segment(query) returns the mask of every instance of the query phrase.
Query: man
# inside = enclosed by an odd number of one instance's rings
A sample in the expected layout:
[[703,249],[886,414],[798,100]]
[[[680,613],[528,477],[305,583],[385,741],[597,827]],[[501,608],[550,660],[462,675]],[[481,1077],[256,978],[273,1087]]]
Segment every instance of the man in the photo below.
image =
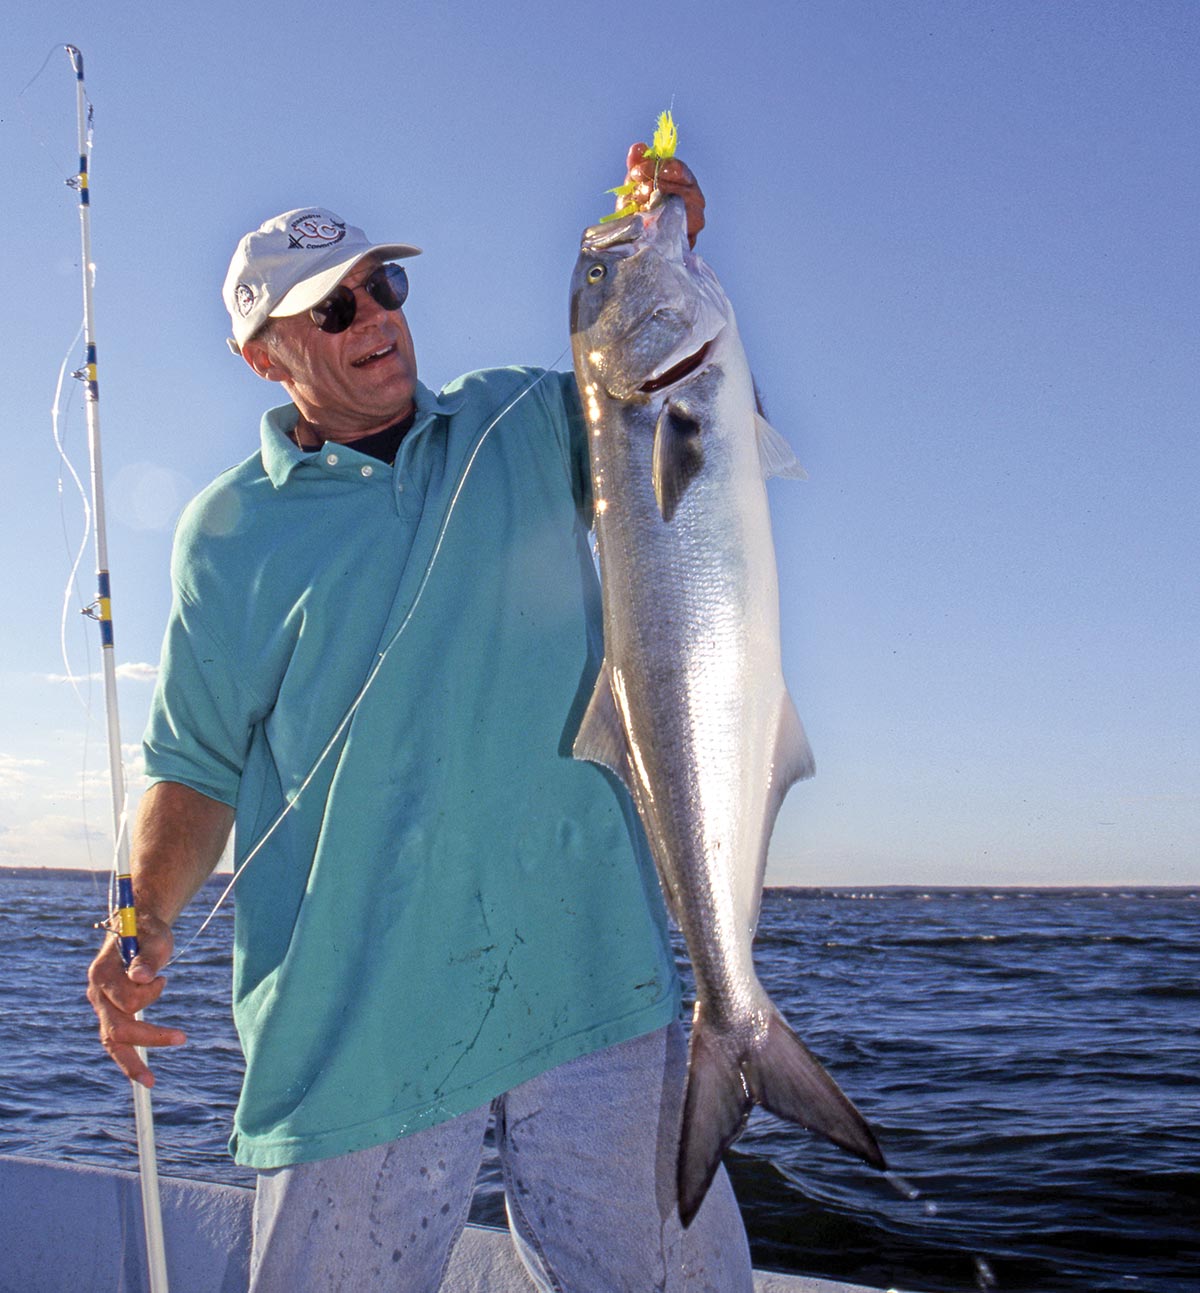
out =
[[[93,962],[89,990],[105,1047],[131,1080],[154,1083],[133,1047],[183,1045],[183,1032],[132,1018],[161,995],[173,921],[212,870],[236,819],[238,859],[254,854],[237,887],[233,1000],[247,1067],[230,1146],[238,1162],[259,1169],[250,1288],[257,1292],[342,1288],[437,1290],[466,1216],[488,1118],[494,1116],[513,1239],[538,1288],[581,1292],[751,1289],[745,1233],[723,1174],[687,1233],[675,1213],[674,1166],[685,1058],[675,974],[657,882],[630,802],[613,777],[569,755],[602,655],[598,593],[586,538],[591,500],[585,437],[572,376],[515,369],[468,374],[435,395],[420,384],[403,306],[410,244],[374,244],[331,211],[289,211],[241,240],[224,287],[238,353],[291,400],[263,417],[261,451],[203,491],[180,520],[173,560],[174,600],[145,748],[150,785],[139,811],[132,861],[142,950],[126,974],[112,939]],[[684,196],[692,238],[703,225],[703,196],[682,163],[656,164],[635,144],[627,163],[643,206],[655,187]]]

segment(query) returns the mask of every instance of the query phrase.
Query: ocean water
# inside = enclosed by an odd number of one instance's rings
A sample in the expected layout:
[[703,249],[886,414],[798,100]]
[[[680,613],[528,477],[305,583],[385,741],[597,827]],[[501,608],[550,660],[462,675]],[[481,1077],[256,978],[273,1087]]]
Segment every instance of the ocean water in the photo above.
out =
[[[890,1181],[806,1133],[757,1112],[728,1160],[757,1266],[906,1289],[1192,1293],[1200,1287],[1200,890],[774,890],[766,892],[756,952],[763,980],[785,1014],[870,1120],[903,1183]],[[107,897],[102,877],[0,871],[0,922],[7,956],[0,980],[0,1152],[132,1168],[137,1163],[128,1086],[99,1048],[83,986]],[[250,1184],[224,1151],[240,1073],[240,1055],[228,1013],[230,911],[224,911],[174,969],[157,1017],[187,1025],[192,1044],[158,1058],[155,1106],[162,1173]],[[490,1159],[480,1175],[473,1218],[502,1225],[498,1170]],[[210,885],[182,923],[181,942],[216,895]]]

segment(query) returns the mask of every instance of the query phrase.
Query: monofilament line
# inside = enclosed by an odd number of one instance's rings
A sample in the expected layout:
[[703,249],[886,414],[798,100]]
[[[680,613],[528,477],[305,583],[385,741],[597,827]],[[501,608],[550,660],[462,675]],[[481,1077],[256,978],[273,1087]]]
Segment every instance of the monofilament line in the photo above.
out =
[[432,550],[411,604],[402,621],[376,658],[362,686],[299,786],[286,800],[285,804],[233,873],[228,883],[199,927],[163,968],[167,968],[181,958],[208,927],[246,869],[274,834],[309,787],[327,758],[339,742],[375,681],[386,659],[412,620],[431,576],[451,519],[471,470],[486,439],[499,422],[547,376],[566,354],[568,348],[564,347],[548,368],[543,370],[523,387],[492,419],[478,435],[456,483],[438,530]]

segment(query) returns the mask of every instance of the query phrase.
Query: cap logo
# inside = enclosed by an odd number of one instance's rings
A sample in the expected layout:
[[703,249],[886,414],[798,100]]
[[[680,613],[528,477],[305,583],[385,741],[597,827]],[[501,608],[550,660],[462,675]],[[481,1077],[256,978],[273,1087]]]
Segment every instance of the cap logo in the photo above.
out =
[[238,283],[234,292],[235,301],[238,312],[244,318],[249,316],[253,309],[256,299],[256,295],[253,289],[246,283]]
[[345,237],[346,223],[333,221],[319,213],[309,213],[291,222],[289,236],[289,249],[318,249],[331,246],[339,242]]

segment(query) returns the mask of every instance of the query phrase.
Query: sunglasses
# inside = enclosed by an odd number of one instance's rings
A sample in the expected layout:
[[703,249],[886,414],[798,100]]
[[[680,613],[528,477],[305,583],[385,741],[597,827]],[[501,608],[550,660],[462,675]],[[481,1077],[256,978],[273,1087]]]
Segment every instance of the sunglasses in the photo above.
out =
[[[322,332],[337,335],[349,328],[355,319],[357,308],[356,292],[341,283],[323,300],[309,310],[310,318]],[[409,288],[407,275],[403,266],[393,263],[378,267],[361,285],[371,298],[385,310],[392,311],[400,309],[407,297]]]

